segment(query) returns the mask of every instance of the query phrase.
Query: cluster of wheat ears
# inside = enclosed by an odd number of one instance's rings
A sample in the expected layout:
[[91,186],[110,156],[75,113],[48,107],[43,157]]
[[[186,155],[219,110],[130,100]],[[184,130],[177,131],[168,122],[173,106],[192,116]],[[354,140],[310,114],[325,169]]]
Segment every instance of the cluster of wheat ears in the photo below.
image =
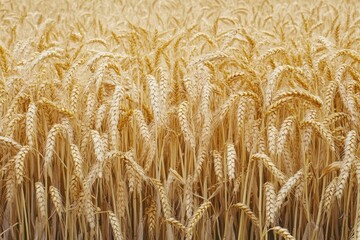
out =
[[360,109],[360,17],[358,1],[321,2],[268,0],[247,2],[218,0],[182,1],[114,1],[49,1],[5,0],[0,6],[0,239],[318,239],[360,239],[360,147],[359,143]]

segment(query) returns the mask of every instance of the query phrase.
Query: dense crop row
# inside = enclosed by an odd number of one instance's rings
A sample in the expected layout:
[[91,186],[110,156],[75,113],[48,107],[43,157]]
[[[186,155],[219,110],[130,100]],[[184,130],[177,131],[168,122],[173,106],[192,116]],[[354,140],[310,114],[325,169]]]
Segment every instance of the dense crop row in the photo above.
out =
[[237,1],[80,1],[20,1],[5,1],[0,7],[0,222],[0,238],[6,239],[227,239],[360,239],[360,161],[359,128],[360,120],[360,16],[357,1],[332,2],[254,1],[250,4]]

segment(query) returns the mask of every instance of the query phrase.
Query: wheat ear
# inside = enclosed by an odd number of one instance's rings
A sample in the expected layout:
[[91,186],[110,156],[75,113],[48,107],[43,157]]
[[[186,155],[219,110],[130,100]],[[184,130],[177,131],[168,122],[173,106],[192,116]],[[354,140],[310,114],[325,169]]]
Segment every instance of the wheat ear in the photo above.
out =
[[45,189],[44,185],[40,182],[36,182],[35,184],[35,188],[37,204],[38,208],[40,213],[43,218],[46,216],[46,200]]
[[191,239],[193,234],[193,230],[208,208],[211,206],[211,202],[208,201],[203,203],[200,206],[189,220],[186,226],[186,239]]
[[37,108],[35,103],[30,103],[29,106],[26,116],[26,132],[28,143],[29,146],[33,147],[35,143],[33,142],[35,142],[34,138],[36,134],[36,118]]
[[227,164],[228,176],[230,181],[235,179],[235,162],[237,158],[234,144],[229,143],[228,145],[227,143]]
[[110,211],[109,214],[109,219],[111,226],[113,230],[114,236],[116,240],[122,240],[123,238],[121,233],[121,229],[119,221],[115,213],[114,213]]
[[20,151],[16,154],[15,158],[15,162],[16,178],[17,184],[21,184],[23,180],[24,176],[24,161],[26,156],[30,150],[30,148],[29,146],[25,146],[20,149]]
[[276,233],[281,236],[286,240],[295,240],[295,238],[290,234],[288,230],[279,226],[277,226],[270,229],[270,230],[274,231]]
[[350,169],[353,161],[355,160],[356,144],[356,134],[355,130],[351,130],[347,135],[345,142],[345,152],[343,161],[339,176],[335,194],[339,200],[342,196],[345,186],[346,182],[349,177],[350,173]]
[[255,226],[257,227],[261,226],[259,224],[259,220],[258,217],[256,217],[255,213],[250,209],[248,205],[242,203],[238,203],[233,206],[236,207],[242,210],[250,219]]

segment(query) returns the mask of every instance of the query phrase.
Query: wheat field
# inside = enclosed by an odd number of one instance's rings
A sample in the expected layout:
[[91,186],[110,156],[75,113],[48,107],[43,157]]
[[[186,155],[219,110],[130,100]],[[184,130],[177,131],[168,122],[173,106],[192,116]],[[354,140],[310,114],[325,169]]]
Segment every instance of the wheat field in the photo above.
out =
[[339,1],[299,1],[273,0],[249,1],[111,0],[77,1],[3,0],[0,9],[0,239],[296,239],[360,239],[360,147],[359,143],[360,109],[360,4],[357,0]]

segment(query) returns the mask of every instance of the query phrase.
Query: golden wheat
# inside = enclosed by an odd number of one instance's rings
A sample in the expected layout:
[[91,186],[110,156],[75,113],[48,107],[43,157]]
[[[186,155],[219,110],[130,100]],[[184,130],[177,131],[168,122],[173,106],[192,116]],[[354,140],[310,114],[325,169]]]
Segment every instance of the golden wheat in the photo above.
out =
[[0,239],[285,239],[347,239],[360,237],[360,202],[359,193],[360,171],[359,155],[360,97],[360,18],[358,1],[262,1],[157,1],[153,0],[125,1],[98,0],[88,1],[31,1],[3,1],[0,7],[0,184]]

